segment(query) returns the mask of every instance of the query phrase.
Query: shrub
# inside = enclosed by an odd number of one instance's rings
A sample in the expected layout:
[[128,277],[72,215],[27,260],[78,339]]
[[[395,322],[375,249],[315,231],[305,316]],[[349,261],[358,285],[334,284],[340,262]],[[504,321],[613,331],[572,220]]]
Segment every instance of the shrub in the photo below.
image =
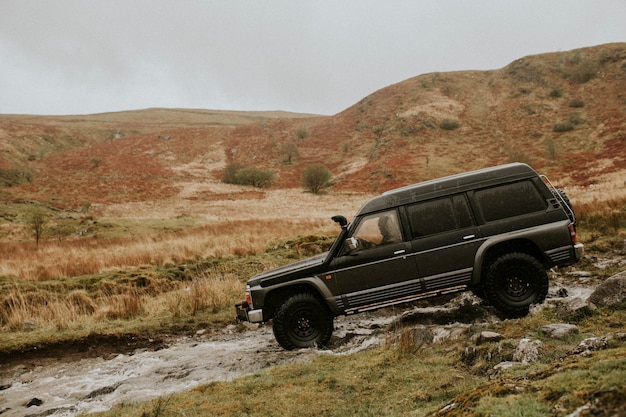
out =
[[228,163],[225,169],[222,178],[222,182],[230,184],[236,184],[236,175],[238,171],[244,168],[244,165],[236,162]]
[[550,93],[549,92],[550,97],[554,98],[558,98],[562,97],[563,93],[561,89],[557,88],[553,88],[555,89],[552,89]]
[[585,107],[585,103],[583,100],[579,99],[574,99],[569,103],[569,107],[576,108],[580,108]]
[[32,183],[32,174],[28,172],[15,169],[0,169],[0,187],[10,187],[16,185],[28,183]]
[[460,125],[459,121],[455,119],[446,118],[441,121],[440,125],[439,125],[441,129],[450,131],[453,130],[457,129]]
[[296,139],[300,140],[304,140],[308,138],[309,134],[308,130],[304,127],[301,127],[297,129],[296,134]]
[[258,168],[254,167],[246,167],[241,169],[236,172],[235,177],[236,184],[243,185],[250,185],[259,188],[268,188],[273,183],[275,178],[275,174],[271,171],[267,170],[262,170]]
[[556,132],[561,132],[559,133],[570,131],[574,129],[574,125],[570,122],[564,122],[562,123],[558,123],[553,127],[553,131]]
[[282,161],[284,164],[291,165],[294,159],[299,158],[299,151],[297,145],[293,142],[286,142],[281,147],[282,157]]
[[323,189],[328,188],[331,184],[332,173],[322,164],[315,164],[305,168],[302,175],[302,185],[306,190],[310,191],[314,194],[318,194]]
[[222,182],[231,184],[244,185],[250,185],[259,188],[267,188],[273,184],[275,177],[274,171],[264,170],[254,167],[247,167],[239,163],[234,162],[227,165],[223,173]]
[[568,118],[568,122],[574,125],[578,125],[584,123],[585,120],[584,119],[580,114],[581,113],[571,113]]

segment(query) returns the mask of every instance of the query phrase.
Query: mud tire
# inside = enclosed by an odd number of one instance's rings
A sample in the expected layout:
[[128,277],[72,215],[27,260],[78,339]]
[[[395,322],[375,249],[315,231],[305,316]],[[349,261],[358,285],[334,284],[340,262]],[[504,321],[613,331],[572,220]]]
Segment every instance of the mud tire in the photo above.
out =
[[516,252],[503,255],[495,260],[488,269],[483,288],[487,299],[499,311],[509,317],[520,317],[528,314],[530,305],[543,302],[547,296],[549,284],[547,273],[540,262],[534,257],[525,253]]
[[273,332],[276,339],[283,348],[290,350],[301,348],[320,347],[324,347],[330,340],[333,330],[333,318],[327,307],[320,302],[314,295],[307,293],[300,293],[292,296],[286,299],[278,309],[275,314],[273,320]]

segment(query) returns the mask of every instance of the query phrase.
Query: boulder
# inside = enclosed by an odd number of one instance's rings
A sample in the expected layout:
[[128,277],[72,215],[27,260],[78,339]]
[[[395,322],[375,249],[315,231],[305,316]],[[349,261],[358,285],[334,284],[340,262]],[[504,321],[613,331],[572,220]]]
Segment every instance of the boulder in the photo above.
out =
[[539,360],[540,350],[543,347],[543,343],[539,340],[533,340],[528,338],[524,338],[520,340],[520,341],[513,355],[513,362],[520,362],[524,364],[533,362],[537,362]]
[[594,304],[589,302],[589,301],[579,297],[576,297],[569,300],[564,300],[563,302],[556,304],[556,315],[559,319],[564,320],[568,320],[568,318],[576,317],[577,316],[586,315],[590,312],[597,309],[597,308]]
[[476,344],[479,345],[485,343],[496,342],[500,341],[504,339],[504,336],[498,333],[489,331],[482,331],[479,335],[477,339]]
[[608,337],[592,337],[583,340],[572,352],[575,355],[585,356],[589,356],[592,352],[609,348]]
[[522,365],[522,362],[506,361],[505,362],[501,362],[496,365],[492,368],[493,371],[498,372],[502,370],[509,369]]
[[599,285],[589,297],[587,301],[597,306],[607,306],[620,303],[626,301],[626,271],[623,271],[607,279]]
[[556,324],[551,324],[540,327],[540,331],[548,336],[553,338],[560,339],[564,338],[569,335],[576,334],[580,331],[576,325],[564,323],[558,323]]

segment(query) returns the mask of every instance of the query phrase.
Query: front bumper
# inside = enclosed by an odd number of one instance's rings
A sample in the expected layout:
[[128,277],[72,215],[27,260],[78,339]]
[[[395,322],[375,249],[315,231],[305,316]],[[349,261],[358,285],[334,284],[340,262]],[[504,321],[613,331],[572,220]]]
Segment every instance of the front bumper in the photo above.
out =
[[252,323],[259,323],[263,322],[263,310],[252,310],[249,305],[246,301],[242,301],[242,302],[235,305],[236,312],[236,316],[237,320],[242,321],[248,321]]

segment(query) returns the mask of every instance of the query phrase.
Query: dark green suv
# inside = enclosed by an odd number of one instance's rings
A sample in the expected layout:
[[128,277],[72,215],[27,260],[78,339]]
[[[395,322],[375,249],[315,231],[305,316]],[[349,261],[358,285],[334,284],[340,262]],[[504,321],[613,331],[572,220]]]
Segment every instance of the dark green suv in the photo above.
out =
[[470,290],[490,303],[507,316],[520,316],[527,314],[531,304],[543,302],[548,292],[548,268],[573,264],[583,255],[583,244],[577,242],[574,212],[566,195],[526,164],[514,163],[432,180],[389,191],[366,202],[355,216],[351,224],[342,216],[332,217],[341,227],[341,232],[327,253],[256,275],[249,279],[245,300],[236,305],[237,318],[255,323],[273,321],[273,332],[280,345],[287,349],[324,346],[331,339],[334,316],[356,313],[448,293]]

